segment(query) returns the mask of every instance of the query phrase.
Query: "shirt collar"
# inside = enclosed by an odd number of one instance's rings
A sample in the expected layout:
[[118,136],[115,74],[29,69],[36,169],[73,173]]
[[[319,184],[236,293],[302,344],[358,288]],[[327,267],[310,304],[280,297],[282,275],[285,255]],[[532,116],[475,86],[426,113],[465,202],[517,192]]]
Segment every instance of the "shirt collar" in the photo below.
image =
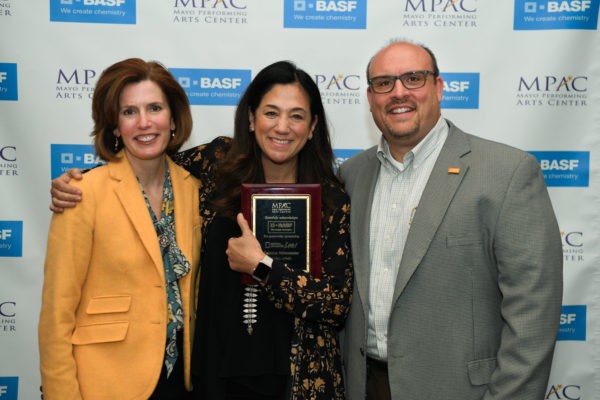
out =
[[412,149],[404,155],[404,162],[400,162],[393,158],[390,152],[389,145],[382,134],[377,150],[377,156],[383,166],[389,166],[402,172],[410,166],[416,168],[433,153],[436,149],[441,148],[446,139],[449,132],[449,126],[441,115],[437,122],[429,133],[425,136],[423,140]]

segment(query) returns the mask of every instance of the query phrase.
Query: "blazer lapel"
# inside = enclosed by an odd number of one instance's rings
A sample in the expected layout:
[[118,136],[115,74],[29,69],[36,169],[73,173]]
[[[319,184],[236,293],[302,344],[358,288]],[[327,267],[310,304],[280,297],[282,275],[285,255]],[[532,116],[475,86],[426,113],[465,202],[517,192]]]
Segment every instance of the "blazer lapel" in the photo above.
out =
[[162,257],[159,246],[154,226],[151,219],[138,182],[125,155],[122,151],[118,156],[118,159],[108,164],[111,176],[117,182],[115,186],[115,192],[133,226],[152,260],[156,269],[160,276],[164,279],[164,273]]
[[[359,182],[367,182],[365,186],[359,184],[355,185],[355,189],[351,195],[351,208],[352,212],[351,225],[351,234],[353,239],[353,255],[355,270],[355,284],[359,294],[362,299],[368,299],[370,267],[370,218],[373,199],[373,195],[377,181],[380,164],[376,155],[377,147],[369,150],[367,162],[364,168],[354,172],[358,174],[354,181]],[[358,266],[366,266],[362,269]]]
[[193,230],[193,213],[199,213],[199,210],[193,208],[197,201],[194,200],[195,190],[185,186],[189,184],[188,179],[192,179],[190,174],[186,171],[178,167],[168,158],[169,169],[172,177],[173,190],[175,205],[175,223],[176,239],[179,247],[189,262],[193,264],[193,236],[191,233]]
[[462,157],[471,151],[465,134],[449,122],[450,127],[449,134],[431,173],[412,221],[405,245],[396,282],[392,305],[395,304],[403,290],[429,248],[432,240],[440,225],[448,207],[469,167],[468,163]]

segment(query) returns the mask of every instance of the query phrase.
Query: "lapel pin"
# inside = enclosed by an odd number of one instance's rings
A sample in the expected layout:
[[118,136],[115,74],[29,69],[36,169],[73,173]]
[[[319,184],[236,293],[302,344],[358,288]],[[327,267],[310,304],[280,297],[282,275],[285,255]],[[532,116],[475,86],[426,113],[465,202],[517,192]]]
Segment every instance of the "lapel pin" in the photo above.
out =
[[448,173],[453,174],[459,174],[460,172],[460,168],[450,167],[452,168],[448,168]]

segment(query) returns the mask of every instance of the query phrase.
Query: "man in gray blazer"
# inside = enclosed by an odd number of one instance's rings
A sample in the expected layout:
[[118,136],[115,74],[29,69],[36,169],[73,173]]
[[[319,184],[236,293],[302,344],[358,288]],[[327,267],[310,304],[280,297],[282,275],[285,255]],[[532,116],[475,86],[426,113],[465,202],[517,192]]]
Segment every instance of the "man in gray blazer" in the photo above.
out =
[[547,385],[560,317],[562,296],[562,249],[559,229],[540,168],[533,156],[514,148],[466,134],[440,115],[443,84],[433,53],[427,47],[397,40],[379,51],[371,60],[367,69],[369,84],[367,96],[374,121],[383,134],[380,144],[355,156],[343,164],[339,172],[352,199],[351,226],[355,279],[353,302],[343,337],[343,350],[348,400],[413,399],[435,400],[504,399],[542,399]]

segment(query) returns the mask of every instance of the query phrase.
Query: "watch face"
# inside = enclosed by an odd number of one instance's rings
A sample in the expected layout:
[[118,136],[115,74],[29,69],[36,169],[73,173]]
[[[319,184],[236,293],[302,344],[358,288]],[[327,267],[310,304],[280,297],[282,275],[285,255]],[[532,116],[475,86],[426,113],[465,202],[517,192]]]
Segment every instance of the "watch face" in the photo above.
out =
[[268,275],[271,270],[271,268],[265,264],[261,262],[260,262],[255,269],[252,276],[261,281],[267,280],[266,279]]

